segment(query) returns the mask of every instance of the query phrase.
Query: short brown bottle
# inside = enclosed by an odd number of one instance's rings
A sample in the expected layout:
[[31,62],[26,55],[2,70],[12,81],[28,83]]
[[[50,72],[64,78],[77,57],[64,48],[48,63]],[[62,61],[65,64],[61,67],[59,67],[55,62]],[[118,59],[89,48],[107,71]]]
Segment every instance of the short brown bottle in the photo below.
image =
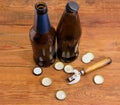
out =
[[31,29],[30,32],[29,36],[30,34],[30,39],[32,46],[33,52],[33,56],[34,60],[39,66],[43,66],[44,67],[49,66],[54,63],[56,57],[55,50],[55,30],[51,25],[49,21],[49,18],[47,13],[48,9],[46,3],[42,2],[38,3],[36,3],[35,6],[35,16],[34,25]]
[[57,30],[57,55],[60,60],[65,62],[69,62],[73,61],[78,57],[79,53],[78,46],[79,46],[79,42],[81,34],[81,29],[79,16],[78,12],[79,8],[79,6],[76,2],[72,1],[71,1],[67,3],[66,8],[58,25]]

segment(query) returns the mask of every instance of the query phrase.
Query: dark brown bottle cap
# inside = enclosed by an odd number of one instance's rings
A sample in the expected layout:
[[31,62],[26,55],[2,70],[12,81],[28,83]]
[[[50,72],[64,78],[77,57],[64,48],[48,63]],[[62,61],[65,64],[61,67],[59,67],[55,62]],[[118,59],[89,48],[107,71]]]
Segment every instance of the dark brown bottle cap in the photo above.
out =
[[73,1],[69,1],[71,2],[68,2],[66,6],[66,10],[72,12],[77,12],[79,9],[79,5],[75,2]]
[[35,9],[36,9],[38,14],[43,14],[47,13],[48,10],[47,7],[46,3],[42,2],[39,2],[35,4]]

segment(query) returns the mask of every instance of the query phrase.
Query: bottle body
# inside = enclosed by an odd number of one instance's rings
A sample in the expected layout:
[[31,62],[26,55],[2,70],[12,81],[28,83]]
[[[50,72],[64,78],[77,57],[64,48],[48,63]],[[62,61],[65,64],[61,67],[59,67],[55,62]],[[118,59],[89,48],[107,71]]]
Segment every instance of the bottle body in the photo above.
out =
[[[40,9],[44,9],[44,6],[47,6],[43,3],[39,3],[41,4],[35,4],[38,6],[35,8],[39,9],[35,11],[35,20],[34,25],[31,29],[30,32],[29,36],[30,34],[30,39],[33,51],[33,56],[35,63],[39,65],[40,66],[46,67],[49,66],[54,63],[56,57],[55,50],[55,38],[56,40],[55,34],[55,30],[50,24],[47,12],[45,12],[45,11],[41,13],[39,10]],[[41,8],[38,8],[39,7]]]
[[79,53],[78,46],[79,46],[79,42],[81,34],[81,29],[79,16],[77,12],[76,11],[74,12],[69,11],[65,10],[60,21],[58,25],[57,32],[57,55],[60,60],[66,62],[70,62],[74,60],[78,57]]

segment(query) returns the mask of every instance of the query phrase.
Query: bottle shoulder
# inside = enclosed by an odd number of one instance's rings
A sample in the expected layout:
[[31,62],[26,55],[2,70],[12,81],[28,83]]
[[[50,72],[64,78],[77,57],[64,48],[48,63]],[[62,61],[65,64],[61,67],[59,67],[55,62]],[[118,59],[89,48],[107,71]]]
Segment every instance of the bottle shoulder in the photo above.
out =
[[54,27],[52,26],[51,26],[49,31],[44,34],[40,34],[33,28],[35,27],[31,27],[30,31],[29,32],[30,37],[31,36],[40,35],[41,36],[50,34],[54,34],[56,32]]
[[78,39],[81,35],[81,27],[80,23],[79,14],[75,13],[77,14],[75,14],[64,12],[62,17],[58,25],[57,30],[57,37],[61,39],[66,39],[64,40],[72,39],[75,40],[73,39]]
[[79,14],[77,13],[72,13],[64,12],[62,16],[60,21],[59,22],[57,30],[60,29],[62,28],[60,27],[65,27],[61,29],[65,30],[64,29],[66,30],[70,28],[72,29],[76,28],[76,30],[78,26],[80,29],[80,21]]
[[33,27],[30,29],[29,36],[31,41],[34,42],[40,43],[44,43],[49,42],[47,43],[51,42],[50,43],[54,40],[56,34],[54,33],[56,33],[54,28],[52,26],[49,31],[50,32],[48,32],[44,34],[40,34],[37,32],[36,31]]

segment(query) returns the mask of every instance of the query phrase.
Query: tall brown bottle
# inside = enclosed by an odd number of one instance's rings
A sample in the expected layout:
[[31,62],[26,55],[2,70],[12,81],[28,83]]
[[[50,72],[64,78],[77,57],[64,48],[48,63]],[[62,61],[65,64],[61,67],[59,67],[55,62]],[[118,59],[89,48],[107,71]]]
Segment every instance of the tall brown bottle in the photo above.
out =
[[81,34],[81,29],[79,16],[78,14],[79,6],[76,2],[72,1],[71,1],[67,3],[66,8],[58,25],[57,32],[57,47],[58,47],[57,51],[57,55],[60,60],[66,62],[70,62],[76,59],[79,54],[78,45],[79,47],[79,41]]
[[48,11],[47,6],[44,2],[39,2],[41,3],[36,3],[35,6],[35,15],[34,26],[31,28],[30,33],[30,40],[32,45],[33,51],[33,55],[34,61],[40,66],[44,66],[42,67],[50,66],[53,62],[54,64],[55,56],[56,58],[55,49],[55,29],[50,25],[49,18],[47,12]]

